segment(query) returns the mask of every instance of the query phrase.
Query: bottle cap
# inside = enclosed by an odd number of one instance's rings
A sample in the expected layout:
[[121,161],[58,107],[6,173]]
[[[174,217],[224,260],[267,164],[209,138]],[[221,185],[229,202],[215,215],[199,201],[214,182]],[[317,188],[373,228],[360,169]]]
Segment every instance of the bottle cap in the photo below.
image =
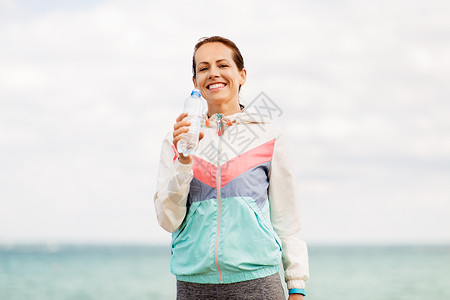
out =
[[195,95],[196,96],[201,97],[201,95],[200,90],[196,89],[195,89],[191,92],[191,96]]

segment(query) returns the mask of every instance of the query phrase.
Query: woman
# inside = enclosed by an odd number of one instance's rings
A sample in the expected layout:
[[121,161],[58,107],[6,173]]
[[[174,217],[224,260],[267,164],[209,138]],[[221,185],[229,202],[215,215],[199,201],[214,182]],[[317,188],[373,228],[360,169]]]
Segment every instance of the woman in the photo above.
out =
[[184,156],[176,151],[178,142],[188,130],[189,122],[185,120],[185,112],[177,117],[173,131],[163,140],[157,190],[154,198],[158,221],[163,228],[172,233],[172,247],[171,272],[177,276],[177,299],[285,299],[278,272],[279,263],[282,258],[290,300],[303,299],[305,282],[308,278],[308,262],[306,244],[298,238],[300,211],[296,183],[287,154],[287,146],[280,131],[258,116],[247,113],[239,102],[240,87],[245,83],[247,74],[241,53],[233,42],[221,37],[216,36],[200,40],[195,47],[193,59],[193,83],[207,101],[208,109],[199,139],[199,145],[195,156]]

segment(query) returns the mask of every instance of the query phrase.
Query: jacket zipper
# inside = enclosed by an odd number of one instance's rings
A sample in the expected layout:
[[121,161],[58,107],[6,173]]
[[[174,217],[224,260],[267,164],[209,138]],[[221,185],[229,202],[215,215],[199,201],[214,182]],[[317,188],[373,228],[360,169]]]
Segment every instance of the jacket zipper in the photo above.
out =
[[215,248],[215,260],[219,275],[219,279],[220,283],[223,283],[222,278],[222,276],[218,260],[218,246],[220,230],[221,222],[221,193],[220,189],[221,183],[221,178],[220,155],[220,151],[223,129],[223,125],[221,120],[223,115],[219,114],[218,115],[217,126],[217,131],[219,138],[218,149],[217,166],[216,179],[216,183],[218,203],[218,223],[216,239]]

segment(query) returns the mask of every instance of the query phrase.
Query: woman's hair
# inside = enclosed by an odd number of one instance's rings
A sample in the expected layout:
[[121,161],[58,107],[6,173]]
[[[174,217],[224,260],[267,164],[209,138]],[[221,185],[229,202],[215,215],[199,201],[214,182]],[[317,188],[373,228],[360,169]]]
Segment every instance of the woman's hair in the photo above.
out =
[[[239,49],[234,42],[226,38],[219,36],[214,36],[210,37],[206,37],[200,38],[197,44],[195,45],[194,50],[192,62],[192,66],[193,76],[194,78],[196,75],[196,69],[195,54],[198,49],[203,45],[207,43],[209,43],[218,42],[223,44],[231,49],[233,53],[233,60],[235,63],[239,71],[242,71],[244,68],[244,60],[241,53]],[[244,105],[240,104],[241,109],[244,109]],[[239,86],[239,91],[241,87],[242,86]]]

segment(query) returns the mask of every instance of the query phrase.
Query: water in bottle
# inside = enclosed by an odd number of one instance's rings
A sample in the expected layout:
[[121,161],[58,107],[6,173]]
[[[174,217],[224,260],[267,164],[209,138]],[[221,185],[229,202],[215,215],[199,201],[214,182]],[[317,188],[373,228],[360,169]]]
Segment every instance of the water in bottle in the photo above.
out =
[[191,94],[192,95],[185,100],[184,108],[184,112],[189,114],[184,120],[190,121],[189,131],[183,134],[183,138],[177,143],[177,150],[185,156],[194,155],[197,148],[202,119],[203,108],[203,104],[200,91],[198,89],[194,89]]

